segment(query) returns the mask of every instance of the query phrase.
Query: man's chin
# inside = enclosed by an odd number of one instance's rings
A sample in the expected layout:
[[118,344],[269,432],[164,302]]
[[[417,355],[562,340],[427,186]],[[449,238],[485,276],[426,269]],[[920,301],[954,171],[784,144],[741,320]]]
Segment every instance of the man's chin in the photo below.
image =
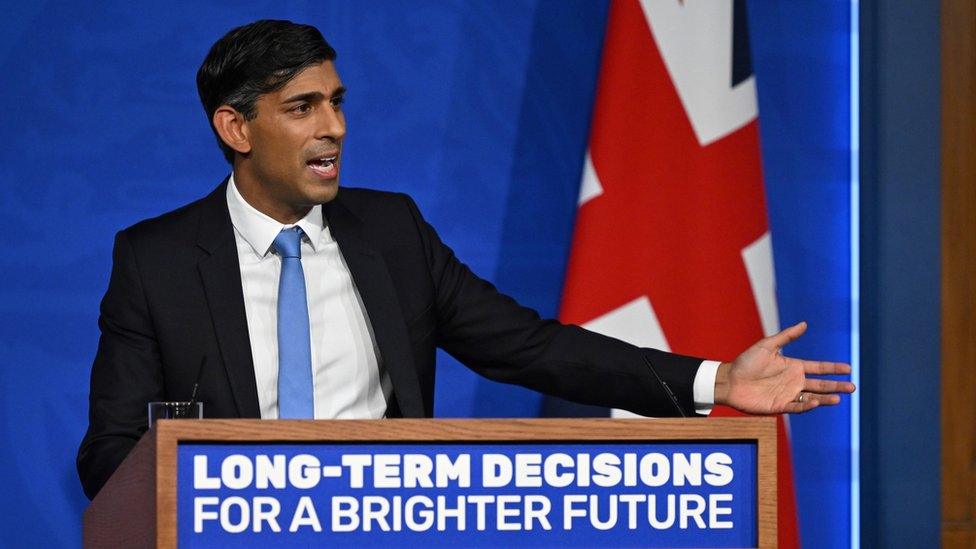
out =
[[339,187],[338,178],[335,179],[317,180],[307,188],[309,192],[308,196],[314,203],[323,204],[332,201],[337,195]]

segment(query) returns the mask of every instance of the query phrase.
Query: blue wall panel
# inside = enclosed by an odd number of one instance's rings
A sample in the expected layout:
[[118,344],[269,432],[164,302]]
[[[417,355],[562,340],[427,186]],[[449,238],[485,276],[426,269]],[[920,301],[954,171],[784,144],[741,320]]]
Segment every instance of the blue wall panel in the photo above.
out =
[[[851,275],[850,248],[850,3],[846,1],[822,2],[751,2],[750,7],[753,52],[760,106],[760,126],[781,325],[786,326],[804,319],[811,325],[807,333],[785,351],[790,355],[850,362]],[[840,406],[789,418],[802,544],[806,547],[850,547],[850,398],[843,399]]]
[[941,477],[940,444],[940,198],[940,6],[937,2],[917,4],[866,0],[862,2],[862,236],[862,384],[863,545],[867,546],[907,548],[939,546],[941,529],[940,484]]

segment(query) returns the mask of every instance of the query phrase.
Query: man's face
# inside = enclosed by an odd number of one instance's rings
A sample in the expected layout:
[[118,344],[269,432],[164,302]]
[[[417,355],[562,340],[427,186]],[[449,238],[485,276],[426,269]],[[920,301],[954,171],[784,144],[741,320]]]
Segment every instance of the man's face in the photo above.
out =
[[245,123],[251,150],[234,168],[248,172],[239,176],[251,179],[251,191],[260,195],[253,197],[273,211],[290,210],[298,213],[312,206],[330,201],[337,194],[342,142],[346,130],[341,105],[345,91],[333,63],[328,61],[304,69],[279,90],[261,96],[256,103],[256,117]]

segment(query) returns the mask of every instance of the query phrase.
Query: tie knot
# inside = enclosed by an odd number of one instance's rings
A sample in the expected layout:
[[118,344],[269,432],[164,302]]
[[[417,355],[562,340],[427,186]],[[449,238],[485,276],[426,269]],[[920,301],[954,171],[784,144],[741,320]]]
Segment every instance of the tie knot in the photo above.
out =
[[279,234],[275,239],[273,243],[274,250],[283,258],[301,258],[301,238],[304,233],[301,228],[296,226],[291,228],[281,230]]

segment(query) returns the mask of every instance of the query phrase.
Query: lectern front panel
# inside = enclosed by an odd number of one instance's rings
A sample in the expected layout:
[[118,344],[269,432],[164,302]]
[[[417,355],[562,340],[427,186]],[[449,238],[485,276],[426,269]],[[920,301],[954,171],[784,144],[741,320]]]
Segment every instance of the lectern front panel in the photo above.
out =
[[331,546],[335,547],[452,545],[458,547],[538,546],[593,547],[757,547],[757,446],[755,442],[588,442],[584,443],[459,441],[446,444],[417,443],[349,444],[325,443],[228,444],[180,443],[177,450],[177,523],[179,547],[208,547],[234,545],[273,547]]
[[141,440],[84,513],[85,547],[225,547],[388,546],[709,547],[777,547],[776,423],[774,418],[680,419],[523,419],[455,420],[412,419],[317,421],[233,419],[160,420]]

